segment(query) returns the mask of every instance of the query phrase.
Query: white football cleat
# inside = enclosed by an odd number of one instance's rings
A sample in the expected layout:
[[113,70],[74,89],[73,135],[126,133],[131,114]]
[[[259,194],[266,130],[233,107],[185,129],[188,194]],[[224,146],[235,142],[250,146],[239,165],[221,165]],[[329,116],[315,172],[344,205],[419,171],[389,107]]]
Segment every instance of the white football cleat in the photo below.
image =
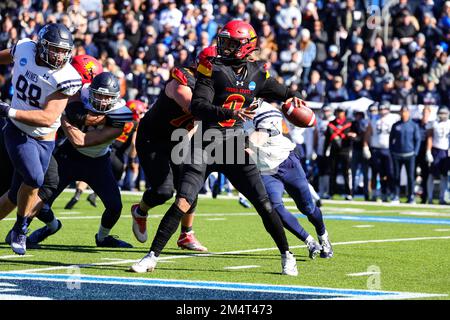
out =
[[282,259],[282,275],[298,276],[297,264],[296,266],[296,260],[294,256],[291,252],[287,251],[286,252],[286,253],[281,255]]
[[153,251],[151,251],[142,259],[138,262],[134,264],[130,267],[130,271],[132,271],[138,273],[153,272],[156,266],[158,258],[155,255]]
[[138,241],[142,243],[146,242],[148,237],[147,230],[147,216],[143,216],[138,214],[136,211],[139,207],[139,204],[136,204],[131,207],[132,223],[132,230],[135,237]]

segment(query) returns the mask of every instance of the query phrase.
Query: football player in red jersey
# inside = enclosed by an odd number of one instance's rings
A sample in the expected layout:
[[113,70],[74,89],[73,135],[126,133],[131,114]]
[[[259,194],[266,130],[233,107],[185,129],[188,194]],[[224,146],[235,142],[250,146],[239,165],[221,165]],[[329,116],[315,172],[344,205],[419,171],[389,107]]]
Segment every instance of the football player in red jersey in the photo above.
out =
[[[140,203],[132,206],[131,211],[133,218],[132,230],[138,241],[143,242],[147,241],[147,234],[146,221],[149,210],[164,203],[173,196],[173,191],[178,184],[181,165],[174,164],[171,160],[171,153],[174,145],[171,140],[172,132],[179,128],[185,128],[193,131],[193,117],[190,113],[189,107],[196,80],[195,75],[197,65],[207,65],[209,59],[216,56],[216,47],[207,47],[199,55],[194,68],[174,68],[171,72],[171,77],[157,101],[141,120],[136,139],[136,147],[140,163],[149,182],[151,188],[145,191]],[[199,251],[208,251],[205,247],[197,240],[192,229],[195,207],[195,203],[181,221],[181,233],[176,245],[184,249]]]
[[[289,247],[280,217],[272,207],[258,169],[245,152],[245,142],[243,138],[243,122],[254,117],[257,104],[252,102],[258,97],[284,101],[289,104],[294,99],[299,104],[300,93],[294,93],[271,77],[262,61],[249,61],[249,57],[253,51],[257,50],[257,36],[252,26],[240,20],[234,20],[227,23],[218,34],[218,56],[207,66],[200,66],[190,108],[192,115],[202,121],[202,130],[197,130],[197,134],[202,135],[210,128],[220,132],[221,136],[214,135],[214,143],[205,142],[195,145],[196,137],[192,139],[193,163],[184,163],[178,191],[175,202],[163,217],[149,252],[142,260],[132,266],[131,270],[135,272],[153,271],[157,263],[157,258],[166,244],[177,228],[182,217],[189,213],[206,178],[211,171],[218,171],[224,173],[235,187],[252,203],[262,219],[265,227],[276,243],[282,257],[282,274],[294,276],[298,274],[295,257],[289,251]],[[214,150],[224,149],[223,160],[231,157],[234,161],[228,164],[222,164],[207,153],[212,145]],[[236,158],[244,152],[244,163],[236,163]],[[230,155],[226,146],[233,145],[234,154]]]

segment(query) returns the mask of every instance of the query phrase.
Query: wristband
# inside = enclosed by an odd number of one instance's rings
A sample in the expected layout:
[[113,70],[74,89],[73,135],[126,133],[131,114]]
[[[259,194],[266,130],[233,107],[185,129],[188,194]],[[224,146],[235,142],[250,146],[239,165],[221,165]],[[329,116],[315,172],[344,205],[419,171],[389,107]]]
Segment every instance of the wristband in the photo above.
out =
[[11,108],[8,111],[8,117],[14,119],[16,118],[17,109]]

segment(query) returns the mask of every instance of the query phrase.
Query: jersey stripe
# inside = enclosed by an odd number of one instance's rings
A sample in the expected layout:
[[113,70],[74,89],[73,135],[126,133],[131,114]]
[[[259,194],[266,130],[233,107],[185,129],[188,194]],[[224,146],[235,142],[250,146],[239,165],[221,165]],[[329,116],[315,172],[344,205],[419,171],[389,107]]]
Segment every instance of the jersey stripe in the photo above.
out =
[[259,127],[257,126],[264,120],[268,118],[275,117],[282,118],[282,115],[281,114],[273,113],[275,114],[271,114],[258,118],[255,122],[255,127]]
[[69,84],[74,84],[81,85],[82,83],[80,79],[71,79],[73,80],[68,80],[61,82],[57,84],[57,88],[68,85]]

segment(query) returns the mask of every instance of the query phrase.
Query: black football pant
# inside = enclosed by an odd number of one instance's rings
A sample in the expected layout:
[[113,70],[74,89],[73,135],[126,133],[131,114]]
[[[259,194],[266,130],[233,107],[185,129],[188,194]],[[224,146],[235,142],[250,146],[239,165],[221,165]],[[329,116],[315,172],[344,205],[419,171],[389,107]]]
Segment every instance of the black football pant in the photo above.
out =
[[350,152],[337,152],[331,154],[330,158],[331,162],[330,164],[331,168],[330,189],[330,196],[337,193],[336,180],[339,171],[341,171],[344,178],[344,191],[346,195],[351,195],[351,181],[352,177],[351,166],[351,159]]
[[[136,140],[136,148],[139,159],[139,163],[143,170],[150,187],[143,193],[143,200],[145,204],[152,208],[163,204],[167,201],[172,198],[174,190],[178,189],[179,183],[179,179],[182,165],[175,165],[171,160],[171,145],[167,142],[153,140],[149,140],[139,135]],[[190,214],[195,211],[196,201],[194,203],[189,211]]]
[[[258,167],[247,158],[244,164],[214,164],[208,165],[205,163],[194,164],[197,162],[183,165],[179,186],[176,199],[185,198],[189,204],[193,204],[206,179],[210,173],[216,171],[225,174],[234,187],[239,191],[252,203],[262,219],[265,228],[275,241],[281,253],[284,253],[289,250],[288,244],[280,216],[273,209],[259,172]],[[162,219],[150,250],[154,252],[158,256],[170,238],[176,230],[184,212],[174,204]]]

